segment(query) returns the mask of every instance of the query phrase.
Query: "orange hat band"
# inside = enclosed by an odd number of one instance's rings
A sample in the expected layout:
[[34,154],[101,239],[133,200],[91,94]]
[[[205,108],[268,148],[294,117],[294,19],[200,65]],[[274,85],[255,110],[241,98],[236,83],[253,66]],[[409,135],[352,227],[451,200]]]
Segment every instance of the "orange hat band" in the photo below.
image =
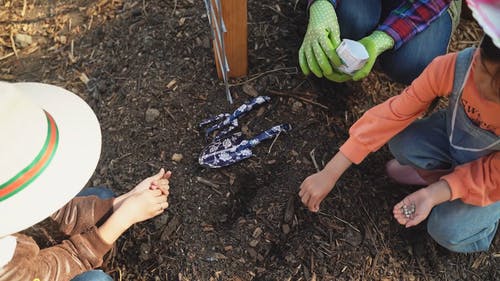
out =
[[59,137],[57,125],[54,119],[48,112],[44,111],[47,119],[48,126],[46,139],[42,148],[33,161],[17,174],[13,177],[5,182],[0,184],[0,202],[12,196],[23,189],[27,186],[40,175],[50,162],[57,149]]

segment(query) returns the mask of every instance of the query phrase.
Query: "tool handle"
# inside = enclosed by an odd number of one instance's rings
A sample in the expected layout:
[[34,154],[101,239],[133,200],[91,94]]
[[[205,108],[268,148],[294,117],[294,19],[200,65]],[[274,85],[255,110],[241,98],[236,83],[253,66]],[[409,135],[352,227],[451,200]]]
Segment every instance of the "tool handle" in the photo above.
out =
[[[206,129],[205,133],[207,136],[214,131],[226,126],[230,124],[239,117],[250,111],[256,106],[264,103],[269,101],[271,97],[267,96],[259,96],[247,102],[246,102],[242,105],[238,107],[235,111],[224,120],[221,122],[207,129]],[[237,127],[237,122],[236,125]]]
[[253,147],[265,140],[272,138],[278,134],[282,132],[287,132],[291,130],[292,128],[290,124],[282,124],[273,127],[261,133],[255,137],[251,139],[249,139],[247,144],[245,145],[246,147],[245,148],[249,147]]

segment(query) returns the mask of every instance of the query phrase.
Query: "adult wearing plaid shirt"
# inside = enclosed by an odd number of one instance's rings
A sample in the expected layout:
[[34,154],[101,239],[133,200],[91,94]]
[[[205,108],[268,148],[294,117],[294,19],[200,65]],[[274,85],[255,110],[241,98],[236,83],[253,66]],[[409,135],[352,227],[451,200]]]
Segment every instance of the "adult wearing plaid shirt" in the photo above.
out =
[[[381,69],[395,81],[406,84],[414,80],[435,57],[446,53],[452,32],[458,24],[462,0],[309,0],[309,21],[307,31],[299,51],[299,63],[302,70],[305,75],[312,73],[318,77],[323,77],[336,82],[342,82],[350,80],[360,80],[368,75],[378,57]],[[350,75],[341,72],[337,69],[342,63],[335,51],[342,38],[357,40],[364,45],[370,57],[364,67]]]

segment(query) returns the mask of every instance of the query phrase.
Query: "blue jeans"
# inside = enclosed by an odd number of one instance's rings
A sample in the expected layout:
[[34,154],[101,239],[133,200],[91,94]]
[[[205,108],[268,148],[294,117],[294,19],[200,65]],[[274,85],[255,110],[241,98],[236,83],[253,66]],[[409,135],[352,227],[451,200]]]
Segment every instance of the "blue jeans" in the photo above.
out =
[[115,195],[113,191],[107,188],[103,187],[89,187],[81,190],[76,196],[89,196],[93,195],[97,196],[102,199],[107,199],[115,197]]
[[[402,45],[399,49],[386,51],[379,58],[380,65],[385,73],[395,81],[406,84],[410,84],[424,69],[434,58],[440,55],[446,54],[451,35],[452,27],[452,21],[450,15],[445,11],[441,16],[434,21],[428,28],[418,34],[409,41]],[[349,0],[340,2],[336,10],[340,28],[341,38],[346,38],[354,40],[358,40],[370,34],[375,30],[377,26],[383,22],[391,10],[397,7],[403,1],[385,0]]]
[[[75,277],[70,281],[113,281],[113,279],[106,273],[101,270],[91,270],[83,273]],[[114,192],[107,188],[103,187],[88,187],[90,188],[85,188],[76,195],[78,196],[88,196],[95,195],[102,199],[107,199],[111,198],[115,196]]]
[[107,274],[101,270],[92,270],[85,272],[71,279],[71,281],[113,281],[113,279]]
[[[496,233],[500,217],[500,202],[483,207],[468,205],[459,200],[455,200],[440,204],[434,207],[427,220],[427,230],[433,239],[442,246],[454,252],[468,252],[487,251]],[[447,121],[445,111],[440,111],[426,118],[416,121],[389,141],[389,149],[396,159],[402,164],[428,170],[441,169],[452,169],[457,163],[457,157],[453,155],[449,144],[446,126]]]

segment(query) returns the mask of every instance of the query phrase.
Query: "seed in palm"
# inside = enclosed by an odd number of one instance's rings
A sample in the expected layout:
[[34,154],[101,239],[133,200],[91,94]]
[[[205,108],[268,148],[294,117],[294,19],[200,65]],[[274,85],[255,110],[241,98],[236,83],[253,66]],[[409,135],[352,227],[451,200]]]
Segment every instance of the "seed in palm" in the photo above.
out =
[[415,213],[416,209],[416,207],[414,203],[412,203],[409,205],[404,204],[401,208],[402,213],[404,214],[406,218],[412,218]]

